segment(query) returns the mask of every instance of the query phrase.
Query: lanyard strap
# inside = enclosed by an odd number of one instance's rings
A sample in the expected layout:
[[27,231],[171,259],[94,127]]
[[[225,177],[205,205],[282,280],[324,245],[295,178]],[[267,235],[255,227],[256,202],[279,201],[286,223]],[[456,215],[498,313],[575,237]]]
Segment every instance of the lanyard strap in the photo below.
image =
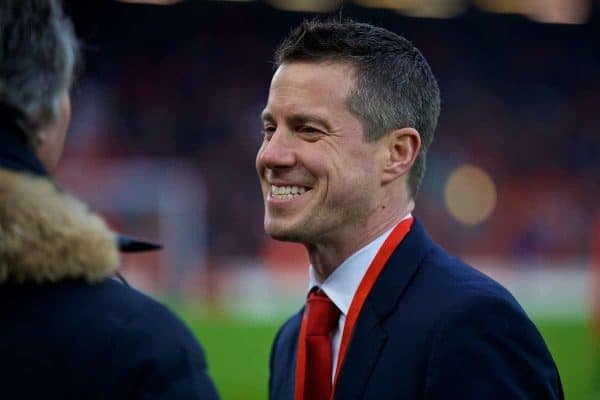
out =
[[[400,222],[393,230],[384,242],[371,263],[365,275],[362,279],[356,292],[353,298],[346,318],[340,346],[333,388],[331,395],[331,399],[333,400],[338,379],[355,326],[365,301],[372,289],[377,279],[391,255],[404,238],[411,228],[414,218],[410,217]],[[304,313],[300,330],[297,353],[295,395],[295,400],[304,400],[304,393],[306,361],[306,347],[303,339],[306,335],[307,312]]]

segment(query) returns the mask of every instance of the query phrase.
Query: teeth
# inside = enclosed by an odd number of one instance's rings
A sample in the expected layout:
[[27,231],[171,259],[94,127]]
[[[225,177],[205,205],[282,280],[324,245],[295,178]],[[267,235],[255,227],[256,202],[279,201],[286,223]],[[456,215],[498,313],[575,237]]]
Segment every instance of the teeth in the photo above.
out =
[[279,186],[271,185],[271,194],[283,199],[289,199],[297,195],[303,195],[306,191],[305,187],[294,186]]

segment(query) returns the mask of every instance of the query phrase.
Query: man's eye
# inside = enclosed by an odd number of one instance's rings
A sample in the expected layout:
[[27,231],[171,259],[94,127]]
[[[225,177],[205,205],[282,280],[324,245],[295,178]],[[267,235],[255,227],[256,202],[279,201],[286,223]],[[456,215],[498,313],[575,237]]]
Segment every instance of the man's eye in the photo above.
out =
[[273,126],[267,126],[263,127],[263,135],[268,138],[270,138],[275,132],[276,128]]
[[307,133],[318,133],[322,132],[318,129],[314,127],[305,125],[298,128],[299,133],[300,132]]

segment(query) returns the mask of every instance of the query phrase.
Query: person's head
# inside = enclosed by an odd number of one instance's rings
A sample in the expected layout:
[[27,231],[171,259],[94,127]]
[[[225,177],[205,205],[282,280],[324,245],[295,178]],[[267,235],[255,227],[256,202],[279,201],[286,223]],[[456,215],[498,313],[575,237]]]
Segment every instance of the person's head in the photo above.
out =
[[[427,148],[432,141],[440,107],[439,88],[428,64],[420,52],[406,39],[385,29],[351,21],[313,21],[304,22],[292,31],[275,52],[276,71],[271,84],[268,102],[263,115],[265,138],[257,156],[257,167],[266,201],[265,224],[266,232],[277,238],[304,242],[317,236],[326,236],[344,225],[351,229],[376,229],[390,213],[402,211],[402,203],[411,204],[418,191],[424,173]],[[304,195],[277,195],[283,186],[297,186]]]
[[78,58],[78,43],[70,21],[64,15],[58,0],[3,0],[0,4],[0,105],[16,111],[15,121],[25,135],[25,139],[35,152],[40,160],[50,171],[54,170],[61,156],[70,118],[70,101],[69,92]]

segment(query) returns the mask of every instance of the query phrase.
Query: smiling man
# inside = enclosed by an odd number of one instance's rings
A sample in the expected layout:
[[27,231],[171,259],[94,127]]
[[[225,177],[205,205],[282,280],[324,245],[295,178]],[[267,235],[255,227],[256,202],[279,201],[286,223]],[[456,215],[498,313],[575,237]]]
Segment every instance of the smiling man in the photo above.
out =
[[263,111],[264,139],[255,160],[265,202],[264,226],[267,233],[276,239],[301,243],[307,248],[310,261],[307,305],[283,325],[273,343],[269,395],[271,400],[388,399],[559,399],[563,397],[558,371],[538,331],[512,296],[499,284],[444,251],[431,240],[412,212],[425,168],[426,151],[432,141],[440,107],[439,87],[424,57],[409,41],[385,29],[350,21],[310,21],[297,26],[276,51],[276,70],[271,83],[267,105]]

